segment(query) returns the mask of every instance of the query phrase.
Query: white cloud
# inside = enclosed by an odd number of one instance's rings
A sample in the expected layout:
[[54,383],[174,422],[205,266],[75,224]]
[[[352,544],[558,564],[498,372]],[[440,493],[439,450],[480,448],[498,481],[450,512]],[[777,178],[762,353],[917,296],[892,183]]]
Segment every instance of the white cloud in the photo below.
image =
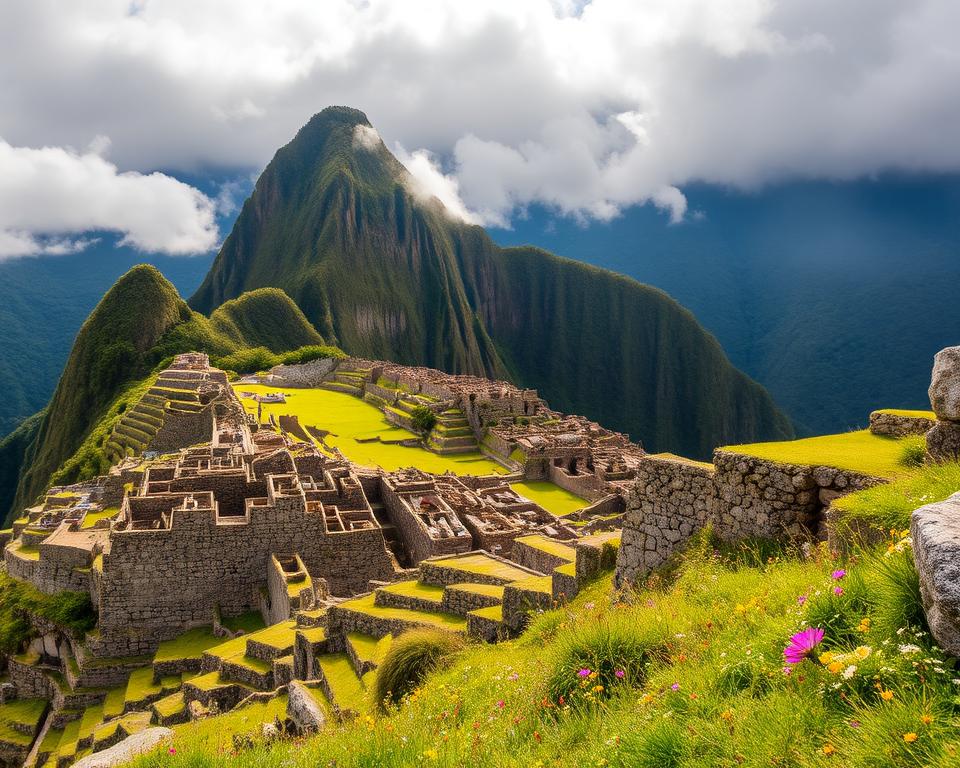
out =
[[197,172],[209,167],[260,168],[319,108],[347,103],[365,110],[388,146],[404,145],[421,187],[475,221],[501,223],[536,202],[575,217],[609,219],[631,204],[652,203],[674,220],[685,215],[681,189],[693,180],[747,186],[796,177],[849,178],[887,170],[960,171],[960,61],[955,40],[960,8],[956,0],[612,0],[489,0],[474,4],[457,0],[232,2],[228,13],[216,0],[71,0],[7,0],[0,35],[0,135],[16,146],[83,146],[98,133],[112,137],[111,156],[121,168]]
[[0,259],[32,255],[57,255],[81,251],[94,240],[71,234],[105,230],[121,234],[121,243],[144,251],[183,254],[206,252],[216,246],[218,235],[214,214],[214,202],[192,187],[164,174],[119,173],[117,167],[101,156],[110,143],[99,136],[86,153],[80,153],[60,147],[29,148],[12,146],[0,139]]

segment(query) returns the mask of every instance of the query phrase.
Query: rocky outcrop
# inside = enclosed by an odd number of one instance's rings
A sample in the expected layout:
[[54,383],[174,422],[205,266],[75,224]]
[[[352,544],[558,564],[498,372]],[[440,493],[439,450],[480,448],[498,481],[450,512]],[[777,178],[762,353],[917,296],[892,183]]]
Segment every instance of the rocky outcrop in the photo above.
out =
[[946,348],[937,353],[934,359],[931,383],[928,391],[932,408],[938,419],[949,421],[960,422],[960,346]]
[[74,764],[74,768],[111,768],[128,763],[138,756],[151,751],[159,745],[173,736],[173,730],[163,727],[151,727],[130,736],[111,747],[83,758]]
[[316,696],[306,684],[295,679],[288,685],[288,694],[287,715],[293,722],[300,733],[311,733],[320,730],[326,722],[326,716],[324,710],[318,702]]
[[960,656],[960,493],[956,493],[948,499],[919,508],[912,513],[910,527],[915,561],[919,577],[923,606],[932,635],[941,648],[956,656]]
[[927,451],[931,459],[939,462],[960,460],[960,346],[944,348],[935,357],[930,386],[928,392],[932,408],[937,417],[937,422],[927,434]]
[[869,419],[869,428],[871,433],[877,435],[898,438],[914,435],[924,435],[935,423],[934,417],[921,415],[917,412],[900,412],[885,410],[879,410],[871,413]]

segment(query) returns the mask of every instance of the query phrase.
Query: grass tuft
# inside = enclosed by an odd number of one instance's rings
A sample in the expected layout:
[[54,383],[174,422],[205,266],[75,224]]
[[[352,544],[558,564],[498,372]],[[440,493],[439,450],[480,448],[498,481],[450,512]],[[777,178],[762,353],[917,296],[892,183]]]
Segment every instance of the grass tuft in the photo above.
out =
[[424,629],[410,631],[395,639],[378,667],[374,689],[378,705],[385,706],[395,704],[417,687],[430,672],[449,662],[455,654],[463,648],[463,642],[459,637],[441,630]]

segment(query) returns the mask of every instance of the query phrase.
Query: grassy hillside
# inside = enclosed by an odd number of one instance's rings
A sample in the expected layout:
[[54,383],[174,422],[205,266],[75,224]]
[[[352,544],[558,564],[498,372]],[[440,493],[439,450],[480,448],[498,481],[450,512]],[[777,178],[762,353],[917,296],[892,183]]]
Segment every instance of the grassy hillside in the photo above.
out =
[[592,417],[629,434],[651,448],[704,456],[718,443],[789,437],[793,430],[763,389],[731,367],[715,339],[704,331],[690,314],[664,294],[618,275],[530,249],[500,250],[482,229],[453,220],[436,200],[425,201],[411,193],[413,180],[383,144],[356,146],[355,131],[371,132],[364,114],[336,106],[317,114],[267,166],[191,305],[207,313],[245,291],[268,286],[283,288],[325,338],[351,353],[491,376],[511,376],[518,384],[536,387],[555,406]]
[[[925,628],[908,539],[844,563],[817,549],[808,557],[758,544],[726,550],[705,537],[674,566],[620,604],[613,604],[609,577],[597,582],[569,606],[541,614],[520,639],[494,646],[473,644],[382,717],[371,711],[349,724],[330,723],[324,733],[310,739],[265,744],[256,736],[242,748],[208,730],[202,737],[185,730],[174,735],[173,747],[137,761],[136,766],[202,767],[423,766],[615,766],[625,768],[715,768],[719,766],[923,768],[955,766],[960,743],[956,723],[960,685],[952,662],[933,646]],[[824,630],[822,641],[800,663],[790,664],[783,654],[793,635],[810,626]]]
[[277,352],[323,341],[289,298],[276,289],[237,299],[209,319],[190,310],[174,288],[153,266],[140,265],[127,272],[102,299],[80,330],[56,390],[46,410],[0,444],[5,469],[0,476],[0,510],[5,516],[30,502],[47,487],[56,472],[58,482],[70,482],[105,469],[96,435],[110,427],[132,396],[129,392],[176,353],[197,349],[220,357],[255,345]]

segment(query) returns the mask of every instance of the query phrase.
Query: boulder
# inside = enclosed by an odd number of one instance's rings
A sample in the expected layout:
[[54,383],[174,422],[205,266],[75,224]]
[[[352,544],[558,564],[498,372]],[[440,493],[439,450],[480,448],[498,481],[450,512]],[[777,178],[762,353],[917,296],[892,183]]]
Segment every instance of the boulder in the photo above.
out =
[[287,716],[296,726],[301,733],[315,732],[322,728],[326,721],[326,716],[323,708],[317,701],[313,692],[309,686],[301,681],[294,680],[289,683],[288,690]]
[[960,346],[945,348],[936,354],[932,374],[931,384],[928,391],[932,409],[939,419],[960,422]]
[[946,500],[921,507],[912,513],[910,528],[913,545],[914,558],[918,572],[923,606],[932,635],[940,647],[954,656],[960,656],[960,493],[956,493]]
[[173,736],[173,730],[163,727],[151,727],[130,736],[105,750],[89,755],[74,763],[74,768],[110,768],[128,763],[138,756],[149,752]]
[[932,459],[938,462],[955,461],[960,459],[960,423],[945,421],[937,421],[933,427],[926,433],[926,440],[927,452]]

